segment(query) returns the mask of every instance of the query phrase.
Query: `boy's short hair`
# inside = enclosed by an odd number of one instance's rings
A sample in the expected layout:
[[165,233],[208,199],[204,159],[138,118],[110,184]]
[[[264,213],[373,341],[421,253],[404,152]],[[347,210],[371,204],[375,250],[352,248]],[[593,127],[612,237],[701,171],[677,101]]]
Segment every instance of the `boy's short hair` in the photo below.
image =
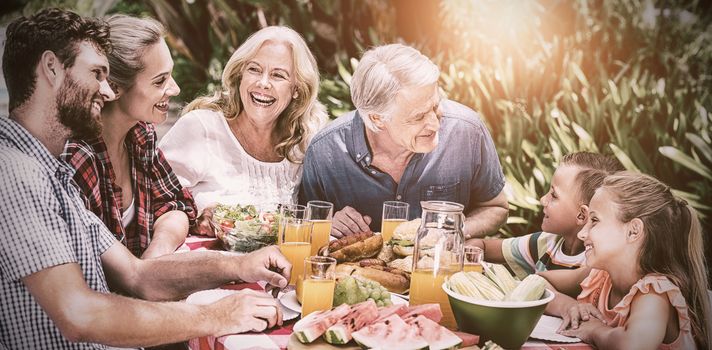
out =
[[576,166],[582,169],[576,174],[575,182],[578,186],[579,192],[579,197],[582,203],[588,205],[596,189],[602,185],[604,178],[608,175],[616,172],[626,170],[623,166],[616,158],[597,153],[589,152],[575,152],[564,156],[561,160],[560,165]]

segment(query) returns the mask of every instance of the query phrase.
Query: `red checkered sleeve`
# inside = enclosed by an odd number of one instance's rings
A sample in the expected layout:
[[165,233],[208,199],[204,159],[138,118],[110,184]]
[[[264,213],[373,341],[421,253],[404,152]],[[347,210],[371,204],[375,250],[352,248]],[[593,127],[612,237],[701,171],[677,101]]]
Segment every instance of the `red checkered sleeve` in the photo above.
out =
[[195,223],[197,210],[192,196],[188,190],[182,186],[173,171],[160,149],[156,148],[154,155],[153,166],[151,170],[152,182],[151,195],[153,196],[152,205],[152,210],[156,219],[162,215],[170,211],[176,210],[185,212],[188,216],[191,228]]
[[70,142],[66,145],[64,153],[59,157],[73,167],[76,171],[73,179],[77,185],[86,208],[95,213],[98,217],[102,218],[102,206],[101,191],[99,181],[99,172],[98,168],[99,164],[97,161],[95,153],[85,144],[81,143]]

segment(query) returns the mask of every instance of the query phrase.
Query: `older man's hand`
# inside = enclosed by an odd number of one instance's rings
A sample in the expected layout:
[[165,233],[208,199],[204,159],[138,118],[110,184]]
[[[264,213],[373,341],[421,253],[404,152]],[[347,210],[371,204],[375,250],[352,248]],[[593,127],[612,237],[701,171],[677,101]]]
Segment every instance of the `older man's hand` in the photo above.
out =
[[362,232],[370,231],[369,225],[373,219],[366,215],[362,215],[352,207],[347,206],[335,213],[332,220],[332,236],[339,238],[349,235]]
[[266,281],[269,284],[264,288],[267,290],[274,288],[283,288],[287,286],[291,275],[292,265],[280,251],[276,245],[272,245],[253,252],[242,257],[239,276],[243,281],[248,282]]

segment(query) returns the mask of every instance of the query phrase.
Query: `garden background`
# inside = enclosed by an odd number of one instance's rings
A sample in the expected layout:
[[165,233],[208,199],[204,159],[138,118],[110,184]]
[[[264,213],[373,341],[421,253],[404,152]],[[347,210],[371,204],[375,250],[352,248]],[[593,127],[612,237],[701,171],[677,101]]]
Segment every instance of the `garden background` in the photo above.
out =
[[352,109],[348,87],[350,76],[364,48],[377,44],[401,41],[415,45],[441,68],[441,85],[450,98],[478,110],[492,132],[508,183],[507,193],[511,209],[507,225],[500,230],[500,236],[519,235],[538,230],[543,216],[538,198],[547,191],[556,162],[566,153],[583,150],[614,154],[628,169],[651,174],[667,183],[699,211],[708,243],[708,262],[712,216],[712,5],[707,1],[601,0],[399,0],[387,1],[365,0],[185,0],[36,1],[4,0],[1,24],[21,13],[30,14],[40,8],[55,5],[66,6],[86,15],[118,13],[154,16],[166,26],[175,62],[174,77],[183,90],[174,111],[197,96],[212,91],[218,85],[222,68],[234,49],[254,31],[265,25],[288,25],[303,35],[317,58],[322,76],[320,99],[328,108],[332,119]]

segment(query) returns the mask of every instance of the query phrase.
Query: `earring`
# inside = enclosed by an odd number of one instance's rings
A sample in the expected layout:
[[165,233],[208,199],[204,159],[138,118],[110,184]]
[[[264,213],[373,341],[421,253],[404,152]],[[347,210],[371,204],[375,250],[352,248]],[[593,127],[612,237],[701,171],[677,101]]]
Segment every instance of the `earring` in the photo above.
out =
[[293,99],[296,99],[298,96],[298,92],[295,91],[293,95]]

